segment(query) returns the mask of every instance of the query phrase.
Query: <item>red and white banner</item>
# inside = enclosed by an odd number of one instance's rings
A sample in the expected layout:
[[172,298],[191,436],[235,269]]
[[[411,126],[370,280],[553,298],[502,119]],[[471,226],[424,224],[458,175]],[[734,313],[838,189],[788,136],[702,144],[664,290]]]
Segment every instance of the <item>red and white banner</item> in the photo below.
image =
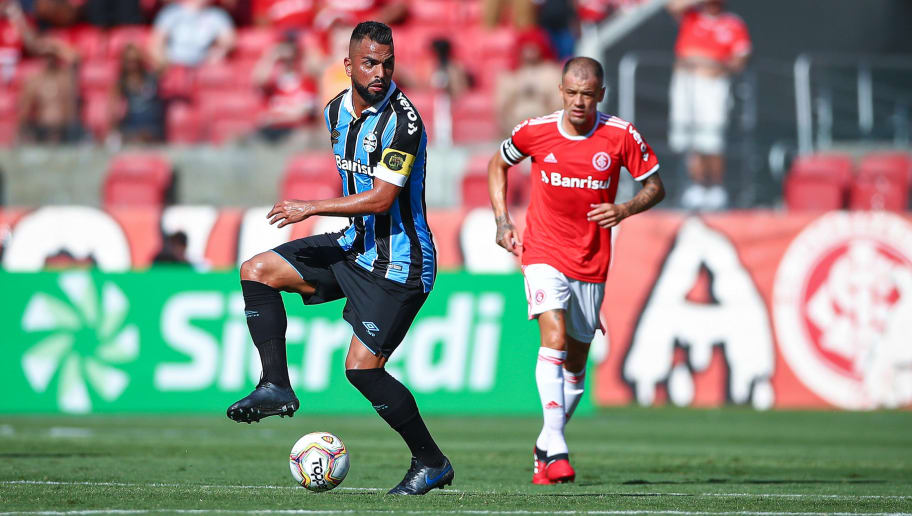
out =
[[[707,406],[734,403],[760,408],[823,407],[866,409],[912,406],[912,216],[873,212],[834,212],[814,215],[754,211],[695,216],[665,212],[646,213],[624,221],[616,236],[615,251],[602,312],[608,347],[593,379],[595,400],[603,405],[632,403]],[[251,255],[288,240],[337,228],[346,220],[321,217],[279,230],[267,224],[265,207],[243,211],[199,206],[175,206],[162,211],[137,209],[106,212],[91,208],[50,206],[34,210],[0,210],[0,237],[3,267],[16,272],[44,268],[47,258],[64,250],[78,260],[89,258],[103,270],[116,271],[148,267],[166,235],[181,230],[188,236],[188,258],[205,268],[232,268]],[[517,271],[515,260],[494,244],[494,223],[489,211],[452,209],[428,213],[443,270],[463,267],[478,272]],[[522,212],[513,216],[522,226]]]

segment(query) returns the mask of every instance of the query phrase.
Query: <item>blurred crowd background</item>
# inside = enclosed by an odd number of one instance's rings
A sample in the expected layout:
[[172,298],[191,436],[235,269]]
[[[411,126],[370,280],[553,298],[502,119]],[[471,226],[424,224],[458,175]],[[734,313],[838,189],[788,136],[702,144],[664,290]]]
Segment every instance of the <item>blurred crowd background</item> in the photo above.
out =
[[[191,204],[244,207],[270,204],[280,197],[317,197],[339,193],[322,117],[324,103],[349,84],[342,65],[351,29],[361,20],[380,20],[394,27],[396,81],[418,108],[430,135],[428,205],[439,208],[486,206],[485,164],[498,143],[517,122],[561,108],[557,88],[562,61],[572,55],[592,55],[606,65],[608,94],[601,109],[634,122],[659,155],[671,195],[663,207],[705,211],[782,206],[791,209],[908,209],[912,167],[909,148],[912,89],[912,41],[906,32],[912,6],[903,0],[829,0],[825,12],[816,1],[681,0],[1,0],[0,19],[0,203],[9,206]],[[705,66],[688,58],[688,43],[698,45],[700,25],[720,42],[738,39],[719,55],[719,68],[707,74],[725,77],[720,90],[687,90],[683,76]],[[715,110],[721,145],[680,143],[701,129],[687,125],[687,115]],[[516,172],[512,201],[524,204],[528,178]],[[715,8],[708,19],[691,18],[689,12]],[[153,187],[117,187],[135,178]],[[632,181],[622,182],[621,197],[633,193]],[[716,23],[719,15],[729,16],[728,25]]]

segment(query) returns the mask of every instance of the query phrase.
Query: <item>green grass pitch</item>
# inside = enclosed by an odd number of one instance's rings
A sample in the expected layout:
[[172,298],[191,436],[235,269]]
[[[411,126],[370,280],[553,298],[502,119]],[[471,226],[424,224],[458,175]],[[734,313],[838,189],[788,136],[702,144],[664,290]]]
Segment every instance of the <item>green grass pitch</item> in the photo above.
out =
[[[758,412],[734,408],[712,410],[615,408],[572,421],[567,431],[578,482],[559,486],[531,485],[531,448],[539,427],[539,418],[427,418],[430,427],[457,470],[453,486],[422,497],[391,497],[383,494],[400,480],[408,466],[408,452],[397,436],[375,414],[347,417],[306,416],[303,412],[293,419],[270,418],[256,425],[237,424],[216,416],[178,417],[0,417],[0,513],[89,514],[206,514],[210,513],[343,514],[663,514],[675,515],[733,514],[912,513],[912,412],[845,413],[841,412]],[[319,429],[339,434],[351,450],[352,468],[342,487],[317,495],[294,485],[287,463],[289,448],[300,435]]]

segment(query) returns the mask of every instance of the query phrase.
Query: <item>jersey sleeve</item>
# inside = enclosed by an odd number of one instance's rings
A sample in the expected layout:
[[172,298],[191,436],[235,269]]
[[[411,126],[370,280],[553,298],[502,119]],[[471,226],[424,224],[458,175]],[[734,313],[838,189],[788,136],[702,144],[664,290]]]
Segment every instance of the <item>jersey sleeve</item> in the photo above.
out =
[[511,166],[516,165],[531,154],[530,146],[531,142],[531,137],[529,127],[529,119],[517,125],[512,131],[512,135],[501,143],[500,150],[501,156],[505,162]]
[[[391,141],[389,145],[382,150],[380,161],[377,165],[374,172],[375,177],[400,187],[404,186],[412,171],[416,158],[420,154],[424,135],[423,123],[412,104],[400,93],[398,98],[390,101],[397,103],[395,124],[387,125],[387,131],[392,130]],[[387,141],[388,136],[384,134],[383,141]]]
[[752,49],[752,44],[746,24],[742,20],[738,19],[736,24],[735,24],[734,37],[730,47],[730,55],[733,57],[742,57],[751,53]]
[[633,124],[629,124],[625,133],[622,148],[622,155],[623,163],[635,180],[642,181],[659,170],[659,163],[657,158],[651,148]]

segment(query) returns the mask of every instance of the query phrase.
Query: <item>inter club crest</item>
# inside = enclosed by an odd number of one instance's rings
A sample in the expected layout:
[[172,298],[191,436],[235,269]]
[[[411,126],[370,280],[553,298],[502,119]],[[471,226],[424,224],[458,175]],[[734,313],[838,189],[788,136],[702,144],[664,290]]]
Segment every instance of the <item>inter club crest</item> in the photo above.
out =
[[598,171],[604,171],[608,169],[611,164],[611,159],[608,153],[603,151],[601,151],[594,154],[592,160],[592,164],[594,168]]

